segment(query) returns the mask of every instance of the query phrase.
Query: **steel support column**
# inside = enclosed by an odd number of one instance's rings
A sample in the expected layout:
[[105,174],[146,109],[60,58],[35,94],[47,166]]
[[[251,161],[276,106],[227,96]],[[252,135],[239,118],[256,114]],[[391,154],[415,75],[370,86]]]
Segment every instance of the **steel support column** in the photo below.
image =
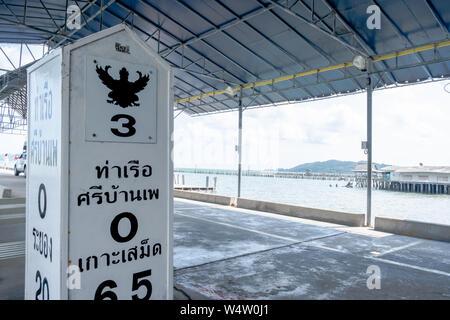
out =
[[241,186],[242,166],[242,118],[243,114],[242,99],[242,88],[240,89],[239,104],[239,108],[238,137],[238,145],[237,149],[238,153],[238,190],[237,197],[240,198],[241,194]]
[[371,202],[372,180],[372,94],[373,90],[371,76],[371,64],[370,59],[367,59],[367,68],[368,72],[367,83],[367,148],[368,152],[367,153],[367,203],[366,226],[372,226],[371,219]]

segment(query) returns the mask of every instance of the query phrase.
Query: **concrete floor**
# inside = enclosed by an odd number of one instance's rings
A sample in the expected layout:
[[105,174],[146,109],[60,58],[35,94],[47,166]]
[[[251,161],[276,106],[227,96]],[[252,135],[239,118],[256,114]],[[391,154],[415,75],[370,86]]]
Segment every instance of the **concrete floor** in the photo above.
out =
[[[450,299],[450,243],[427,240],[378,232],[365,228],[354,228],[332,224],[191,201],[176,199],[174,219],[174,283],[192,298],[229,299]],[[24,258],[0,259],[0,299],[23,299]],[[0,224],[0,245],[24,240],[24,223],[13,224]],[[381,272],[381,289],[368,290],[366,283],[369,276],[366,271],[370,265],[377,265]],[[11,183],[15,186],[24,186],[24,177],[0,177],[0,184]],[[181,292],[175,289],[176,297],[181,299]]]
[[0,169],[0,185],[5,186],[12,189],[12,197],[25,197],[26,193],[25,183],[26,179],[23,175],[24,174],[21,174],[17,177],[13,175],[13,171],[11,170]]
[[[426,240],[377,232],[366,228],[354,228],[239,209],[182,200],[175,204],[174,247],[175,283],[214,299],[450,299],[450,243]],[[381,289],[368,290],[366,283],[368,278],[367,267],[377,265],[381,272]]]

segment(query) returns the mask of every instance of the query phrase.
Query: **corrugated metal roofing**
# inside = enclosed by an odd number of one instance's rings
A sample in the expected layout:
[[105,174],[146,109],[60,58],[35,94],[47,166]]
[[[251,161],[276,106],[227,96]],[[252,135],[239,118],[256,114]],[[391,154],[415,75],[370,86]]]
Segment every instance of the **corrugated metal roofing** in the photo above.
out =
[[[40,43],[47,41],[53,47],[125,21],[155,50],[175,68],[174,98],[177,109],[194,115],[232,110],[238,107],[238,98],[223,91],[229,86],[236,94],[243,85],[242,98],[244,107],[317,99],[364,90],[367,76],[350,64],[356,53],[373,59],[373,78],[377,88],[450,77],[450,55],[449,28],[450,20],[450,1],[438,0],[253,0],[168,0],[162,1],[140,0],[83,0],[77,1],[83,13],[81,30],[66,29],[66,1],[54,0],[0,0],[0,42],[15,42]],[[378,5],[381,15],[381,29],[368,29],[366,22],[370,15],[366,10],[373,5]]]

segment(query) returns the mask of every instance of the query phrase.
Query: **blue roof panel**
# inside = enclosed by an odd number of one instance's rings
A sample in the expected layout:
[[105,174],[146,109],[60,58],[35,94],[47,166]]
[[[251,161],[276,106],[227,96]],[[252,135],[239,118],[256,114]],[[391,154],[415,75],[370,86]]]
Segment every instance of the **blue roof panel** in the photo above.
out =
[[[174,67],[175,73],[174,91],[177,109],[193,114],[227,111],[238,107],[238,99],[227,94],[215,94],[211,97],[195,97],[201,94],[258,83],[256,87],[243,90],[243,102],[251,107],[258,105],[317,98],[358,91],[364,88],[366,74],[351,66],[333,68],[310,75],[279,79],[273,85],[270,80],[262,86],[261,81],[292,75],[311,70],[336,66],[351,62],[355,55],[377,58],[397,52],[404,52],[398,57],[386,57],[373,64],[374,79],[381,87],[449,77],[450,45],[449,41],[450,1],[430,0],[304,0],[290,2],[288,8],[286,1],[274,0],[104,0],[104,9],[100,10],[101,1],[78,0],[78,4],[83,12],[82,29],[73,31],[66,29],[66,1],[52,0],[4,0],[0,6],[0,42],[42,43],[48,41],[52,47],[81,38],[99,30],[124,22],[132,26],[138,35]],[[367,28],[368,6],[377,5],[381,15],[381,30]],[[417,53],[402,51],[429,44],[434,45]]]

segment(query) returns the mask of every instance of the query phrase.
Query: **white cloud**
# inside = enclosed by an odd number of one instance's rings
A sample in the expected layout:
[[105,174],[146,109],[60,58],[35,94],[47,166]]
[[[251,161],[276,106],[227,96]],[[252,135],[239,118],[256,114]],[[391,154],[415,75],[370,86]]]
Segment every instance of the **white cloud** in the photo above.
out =
[[[24,44],[22,47],[22,57],[20,57],[20,44],[2,43],[0,45],[5,53],[0,52],[0,68],[10,70],[14,69],[13,66],[17,68],[19,64],[23,66],[33,61],[33,55],[35,59],[41,58],[43,53],[42,48],[44,47],[41,45],[34,45],[32,44],[28,45],[28,49]],[[4,71],[0,71],[0,75],[4,73]]]
[[[366,140],[366,94],[358,94],[349,96],[300,104],[249,110],[244,111],[243,128],[243,168],[262,169],[284,167],[292,167],[300,163],[333,159],[358,161],[364,160],[365,156],[360,148],[362,140]],[[373,161],[401,165],[416,165],[420,162],[430,165],[450,165],[450,152],[448,141],[450,134],[450,113],[449,94],[443,90],[445,82],[437,82],[374,92],[373,109]],[[237,112],[191,118],[183,115],[176,119],[175,134],[175,165],[179,167],[237,168],[237,156],[233,148],[237,141]],[[194,141],[197,148],[192,148]]]
[[10,153],[17,154],[21,153],[23,149],[24,142],[26,139],[26,135],[0,134],[0,159],[4,159],[1,156],[7,153],[10,154]]

